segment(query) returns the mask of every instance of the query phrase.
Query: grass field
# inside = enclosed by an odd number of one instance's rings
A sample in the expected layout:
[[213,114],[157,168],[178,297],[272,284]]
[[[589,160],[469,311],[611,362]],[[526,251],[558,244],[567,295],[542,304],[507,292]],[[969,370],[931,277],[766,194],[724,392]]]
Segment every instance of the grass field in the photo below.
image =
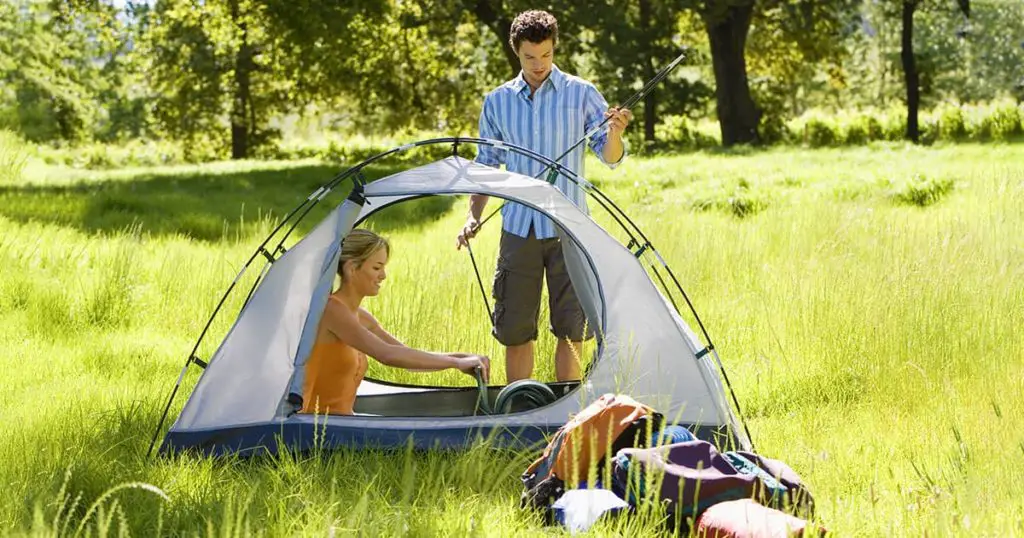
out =
[[[589,176],[636,220],[676,271],[720,350],[760,453],[787,461],[812,486],[822,521],[841,536],[1024,536],[1024,309],[1024,145],[920,147],[874,145],[850,150],[773,150],[634,159],[613,172],[588,161]],[[28,163],[22,178],[0,182],[0,419],[0,528],[13,534],[336,535],[532,535],[542,530],[541,518],[518,510],[519,475],[531,455],[500,452],[481,446],[461,454],[350,452],[250,461],[211,461],[192,457],[146,460],[146,450],[163,403],[192,344],[220,295],[263,235],[283,213],[339,170],[317,161],[80,172]],[[480,351],[498,357],[468,257],[454,249],[454,236],[464,217],[465,200],[429,199],[388,211],[370,224],[393,240],[394,252],[383,294],[366,305],[391,331],[411,345],[423,348]],[[635,535],[659,532],[656,511],[646,517],[602,523],[594,534]],[[494,266],[498,229],[492,224],[475,246],[486,283]],[[406,374],[374,366],[371,376],[470,385],[461,374]],[[198,354],[209,358],[241,304],[235,297]],[[553,379],[553,366],[542,352],[537,377]],[[553,351],[553,341],[544,335],[538,349]],[[392,173],[397,167],[377,167],[370,176]]]

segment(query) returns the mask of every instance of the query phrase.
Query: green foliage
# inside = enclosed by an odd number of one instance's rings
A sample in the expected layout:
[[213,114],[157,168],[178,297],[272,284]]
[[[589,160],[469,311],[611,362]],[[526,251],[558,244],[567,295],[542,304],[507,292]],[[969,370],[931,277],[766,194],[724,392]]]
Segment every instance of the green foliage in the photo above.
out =
[[693,200],[690,205],[693,209],[701,211],[718,210],[728,213],[737,218],[743,218],[755,215],[769,206],[767,194],[751,188],[750,182],[744,178],[740,178],[734,185],[724,185],[717,189],[712,190]]
[[[914,17],[914,49],[921,80],[922,107],[930,108],[947,101],[967,103],[993,101],[1007,96],[1024,77],[1024,3],[999,1],[989,2],[972,2],[971,19],[965,19],[955,3],[943,1],[921,1]],[[849,36],[844,45],[849,51],[848,60],[842,66],[848,90],[836,95],[835,106],[846,108],[889,105],[903,102],[905,92],[900,57],[900,2],[864,2],[861,8],[862,21],[856,21],[860,28]]]
[[0,61],[0,78],[7,82],[0,94],[0,121],[34,142],[57,140],[75,142],[100,137],[111,140],[119,134],[129,112],[121,108],[112,119],[110,112],[124,102],[130,79],[123,61],[128,45],[128,34],[117,8],[107,2],[46,2],[31,0],[17,0],[0,5],[0,57],[10,61]]
[[158,142],[135,139],[118,145],[96,143],[82,144],[65,148],[41,146],[36,151],[42,161],[48,164],[82,169],[101,170],[134,167],[145,167],[187,163],[206,162],[216,160],[221,149],[193,143],[186,152],[186,144],[167,141]]
[[935,111],[938,117],[938,137],[944,140],[959,141],[967,138],[967,127],[962,108],[951,104],[944,104]]
[[29,159],[29,152],[24,143],[17,135],[12,132],[5,129],[0,129],[0,185],[7,184],[14,184],[19,182],[21,178]]
[[[180,147],[168,162],[203,161],[231,155],[233,137],[244,136],[247,157],[289,155],[286,124],[295,116],[315,115],[328,130],[388,137],[404,129],[474,134],[482,94],[512,75],[502,27],[519,11],[536,6],[524,0],[400,0],[343,2],[226,0],[163,0],[148,2],[14,0],[0,4],[0,124],[30,142],[83,147],[72,160],[106,168],[133,160],[91,148],[93,141],[125,146],[137,139]],[[899,56],[899,2],[758,0],[745,48],[749,85],[760,114],[759,134],[764,143],[861,144],[876,140],[899,140],[904,120],[888,108],[901,106],[904,92]],[[701,123],[714,118],[714,79],[706,23],[726,13],[728,1],[654,0],[580,3],[559,0],[545,5],[561,19],[558,65],[594,81],[611,103],[621,102],[685,46],[688,60],[656,88],[651,98],[635,107],[636,120],[627,135],[636,152],[676,147],[702,147],[710,139],[680,127],[676,115]],[[1024,89],[1024,3],[978,2],[968,22],[947,2],[926,1],[917,12],[915,37],[924,109],[942,109],[938,116],[921,119],[925,140],[1007,140],[1019,136],[1020,111],[1007,103],[998,117],[972,118],[965,107],[1005,99]],[[655,139],[665,136],[661,144],[645,141],[644,109],[654,106]],[[809,113],[838,118],[830,130],[814,121],[808,134],[801,116]],[[866,109],[884,110],[857,118]]]
[[[829,115],[821,111],[811,111],[787,124],[793,138],[811,147],[824,147],[838,145],[860,145],[876,141],[902,141],[906,123],[905,110],[899,108],[881,109],[866,109],[855,112]],[[1006,100],[993,103],[978,105],[965,105],[947,104],[921,114],[922,141],[926,143],[945,142],[1011,140],[1023,134],[1021,128],[1022,107]]]
[[777,137],[779,121],[798,115],[811,106],[807,98],[824,101],[835,94],[849,90],[842,67],[850,52],[845,42],[853,31],[849,21],[854,19],[862,3],[855,0],[842,0],[829,2],[765,0],[754,3],[758,13],[747,41],[747,62],[752,80],[759,80],[758,103],[764,110],[765,118],[774,123]]
[[834,121],[830,118],[818,115],[812,115],[804,120],[802,140],[811,147],[827,147],[839,144],[843,139],[842,134],[838,132],[838,129]]
[[931,205],[939,201],[953,190],[955,182],[952,177],[928,177],[922,174],[916,174],[893,189],[891,197],[897,203],[922,207]]
[[1022,121],[1024,121],[1024,113],[1022,107],[1009,102],[1000,102],[990,109],[989,113],[983,115],[973,128],[973,136],[977,139],[985,141],[989,140],[1004,141],[1022,134]]
[[[702,128],[697,122],[686,116],[676,115],[671,115],[663,118],[656,128],[656,137],[661,145],[668,148],[685,149],[695,149],[710,148],[718,145],[717,134],[709,134],[707,128]],[[718,129],[716,124],[713,128]]]
[[787,92],[793,89],[780,84],[772,76],[756,77],[751,82],[752,92],[755,100],[762,112],[758,132],[763,143],[772,144],[786,142],[790,140],[788,131],[786,127],[786,119],[788,115],[788,100]]

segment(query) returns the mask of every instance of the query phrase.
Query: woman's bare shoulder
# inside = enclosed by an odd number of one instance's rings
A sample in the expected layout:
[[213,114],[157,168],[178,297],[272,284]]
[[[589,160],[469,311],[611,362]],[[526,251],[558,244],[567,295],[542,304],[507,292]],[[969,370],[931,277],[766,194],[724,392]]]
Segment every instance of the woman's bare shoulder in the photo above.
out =
[[364,308],[360,307],[357,312],[360,323],[362,325],[366,328],[372,330],[380,325],[379,324],[375,317],[368,311]]

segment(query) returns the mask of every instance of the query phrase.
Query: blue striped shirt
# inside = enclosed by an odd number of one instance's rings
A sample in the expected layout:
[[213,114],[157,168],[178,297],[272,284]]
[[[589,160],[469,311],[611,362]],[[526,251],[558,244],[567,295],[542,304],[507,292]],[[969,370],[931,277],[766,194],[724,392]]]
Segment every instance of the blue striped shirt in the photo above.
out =
[[[530,88],[520,72],[519,76],[505,83],[486,95],[479,121],[479,137],[496,139],[525,147],[552,159],[558,157],[589,130],[601,122],[608,107],[607,101],[592,84],[578,77],[563,73],[554,65],[550,74],[530,99]],[[507,202],[502,210],[503,230],[526,238],[532,225],[536,238],[543,239],[557,237],[552,221],[537,211],[515,202]],[[480,146],[476,162],[495,167],[504,164],[507,170],[533,177],[543,171],[546,166],[526,156],[486,146]],[[585,213],[588,212],[585,194],[582,189],[560,173],[554,185]],[[559,162],[582,177],[584,170],[584,146],[581,145]],[[603,130],[590,139],[589,145],[603,162],[613,168],[621,162],[607,163],[602,154],[607,138],[607,132]]]

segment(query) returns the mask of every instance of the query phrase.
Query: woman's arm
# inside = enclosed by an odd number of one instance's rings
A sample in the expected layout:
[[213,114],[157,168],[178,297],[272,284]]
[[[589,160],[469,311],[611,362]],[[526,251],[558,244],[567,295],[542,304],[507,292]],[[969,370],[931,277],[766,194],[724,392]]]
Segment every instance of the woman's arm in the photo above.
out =
[[393,345],[397,345],[404,346],[404,344],[395,337],[385,330],[379,322],[369,312],[362,308],[359,308],[359,321],[365,328],[374,334],[383,341]]
[[[324,314],[325,327],[341,340],[358,350],[386,365],[408,369],[427,369],[436,370],[454,368],[471,375],[477,367],[483,367],[485,378],[489,373],[489,364],[486,357],[475,356],[461,357],[417,350],[404,345],[389,335],[384,338],[364,326],[354,314],[342,305],[329,301]],[[373,325],[380,326],[374,320]],[[382,328],[378,329],[387,334]]]
[[[359,321],[365,328],[382,340],[390,344],[404,346],[406,345],[391,334],[378,322],[374,316],[364,309],[360,307],[359,312]],[[436,354],[445,355],[458,358],[464,358],[473,356],[474,354],[458,352],[433,352]],[[439,367],[437,368],[407,368],[408,370],[423,373],[440,371],[446,369]]]

